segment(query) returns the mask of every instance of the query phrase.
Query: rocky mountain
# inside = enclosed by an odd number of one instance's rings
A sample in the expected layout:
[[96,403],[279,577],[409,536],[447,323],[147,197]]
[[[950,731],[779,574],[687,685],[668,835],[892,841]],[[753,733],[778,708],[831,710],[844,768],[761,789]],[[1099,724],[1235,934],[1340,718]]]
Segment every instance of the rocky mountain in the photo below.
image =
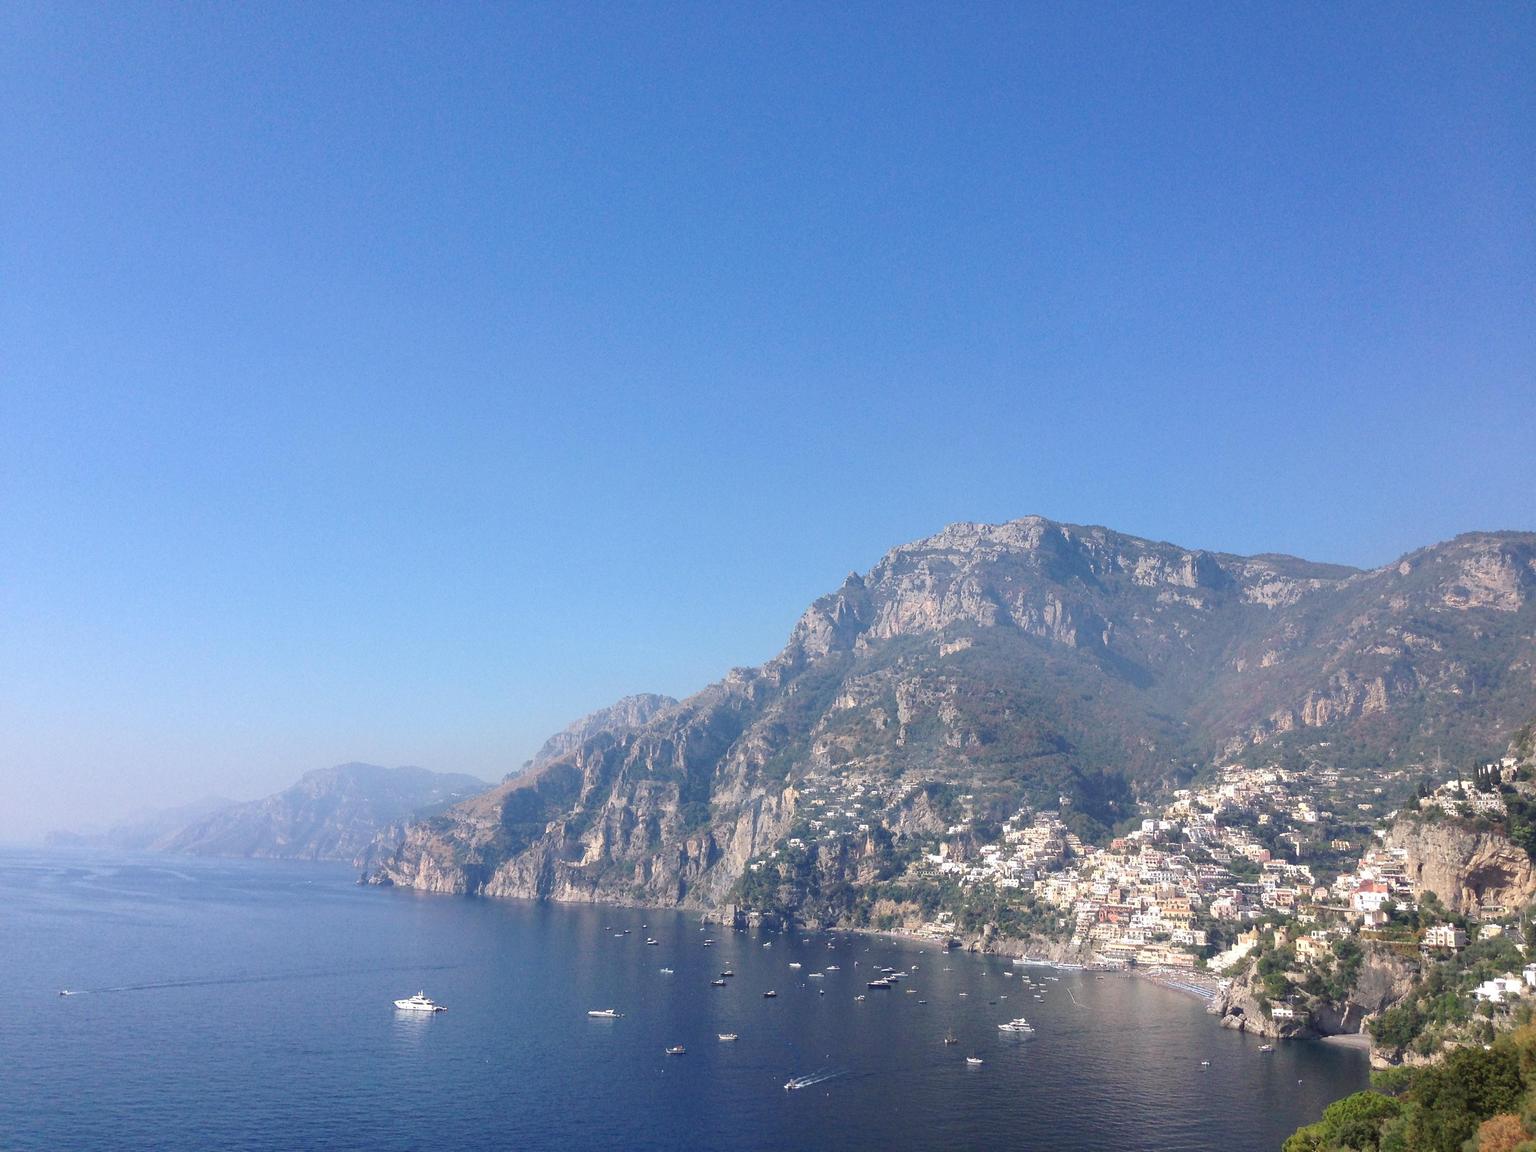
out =
[[294,786],[262,799],[228,806],[178,828],[147,845],[151,850],[221,856],[351,860],[363,853],[383,829],[421,811],[441,808],[484,791],[487,783],[468,775],[437,773],[414,767],[386,768],[367,764],[351,763],[307,773]]
[[600,732],[618,734],[642,727],[668,708],[674,707],[679,701],[669,696],[654,694],[637,694],[624,697],[612,705],[590,713],[549,738],[525,767],[535,769],[572,751],[590,737]]
[[1492,753],[1536,707],[1536,533],[1472,533],[1368,571],[1277,556],[1234,557],[1033,517],[999,525],[961,524],[892,551],[865,575],[854,574],[804,612],[781,653],[759,668],[743,669],[638,724],[593,724],[554,748],[534,769],[408,829],[381,849],[375,880],[447,891],[708,906],[727,900],[768,854],[791,845],[800,864],[790,898],[809,910],[846,908],[861,882],[897,871],[904,855],[962,813],[982,828],[1025,801],[1064,810],[1081,834],[1099,834],[1134,811],[1137,798],[1186,779],[1201,766],[1231,758],[1303,756],[1357,768]]

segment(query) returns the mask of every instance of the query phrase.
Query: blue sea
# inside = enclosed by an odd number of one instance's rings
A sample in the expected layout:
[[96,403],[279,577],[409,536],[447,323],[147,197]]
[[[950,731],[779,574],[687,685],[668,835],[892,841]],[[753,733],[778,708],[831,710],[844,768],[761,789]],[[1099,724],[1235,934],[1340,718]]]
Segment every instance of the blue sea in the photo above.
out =
[[[165,1152],[430,1149],[881,1150],[1019,1149],[1273,1152],[1292,1129],[1369,1079],[1363,1053],[1316,1044],[1290,1044],[1261,1055],[1258,1040],[1221,1030],[1196,998],[1129,977],[1013,968],[1004,961],[858,935],[756,933],[702,925],[695,914],[448,897],[358,886],[343,866],[9,852],[0,856],[0,1148],[7,1152],[157,1149]],[[436,1016],[400,1013],[391,1002],[421,990],[449,1008]],[[892,991],[865,989],[879,966],[909,971]],[[996,1024],[1023,1014],[1037,1026],[1033,1037],[1006,1037]],[[811,1088],[786,1092],[786,1079],[822,1073]],[[612,1007],[622,1019],[590,1019],[588,1009]],[[723,989],[709,981],[733,970]]]

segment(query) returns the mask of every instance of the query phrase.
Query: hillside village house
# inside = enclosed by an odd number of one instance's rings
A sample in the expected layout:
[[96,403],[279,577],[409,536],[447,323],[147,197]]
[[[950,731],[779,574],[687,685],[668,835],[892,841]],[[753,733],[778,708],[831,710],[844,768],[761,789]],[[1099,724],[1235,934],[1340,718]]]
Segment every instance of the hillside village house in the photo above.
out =
[[1467,945],[1467,936],[1465,931],[1454,925],[1443,924],[1432,926],[1425,931],[1423,945],[1427,948],[1444,948],[1459,950]]

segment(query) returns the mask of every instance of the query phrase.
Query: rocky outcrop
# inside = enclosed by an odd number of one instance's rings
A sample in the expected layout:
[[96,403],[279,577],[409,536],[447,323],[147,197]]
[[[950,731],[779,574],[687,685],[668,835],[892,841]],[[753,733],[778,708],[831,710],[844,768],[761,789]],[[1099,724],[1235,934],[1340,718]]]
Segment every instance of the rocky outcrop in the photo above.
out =
[[1346,998],[1339,1002],[1320,997],[1298,997],[1293,1000],[1294,1017],[1274,1019],[1251,966],[1221,987],[1206,1010],[1220,1017],[1222,1027],[1282,1039],[1309,1039],[1362,1034],[1368,1021],[1403,998],[1412,987],[1419,972],[1415,963],[1390,949],[1367,944],[1357,976]]
[[[807,608],[780,654],[757,669],[738,669],[687,701],[636,697],[555,737],[526,771],[473,801],[388,835],[376,847],[376,878],[446,891],[705,906],[719,902],[789,838],[817,841],[799,882],[841,891],[890,854],[882,845],[933,836],[944,824],[942,797],[962,792],[1001,812],[1022,802],[1068,807],[1087,827],[1112,825],[1132,813],[1135,792],[1179,780],[1189,765],[1270,742],[1311,735],[1308,756],[1403,761],[1421,753],[1484,754],[1507,740],[1514,720],[1536,715],[1536,680],[1530,668],[1536,633],[1536,534],[1467,535],[1371,572],[1271,555],[1240,558],[1030,517],[1000,525],[960,524],[893,551]],[[809,828],[802,792],[851,797],[856,787],[860,804],[835,843]]]
[[1453,819],[1398,818],[1387,834],[1387,847],[1404,850],[1407,872],[1416,894],[1432,890],[1452,911],[1474,917],[1489,909],[1520,909],[1536,897],[1536,872],[1527,853],[1497,832],[1479,831]]

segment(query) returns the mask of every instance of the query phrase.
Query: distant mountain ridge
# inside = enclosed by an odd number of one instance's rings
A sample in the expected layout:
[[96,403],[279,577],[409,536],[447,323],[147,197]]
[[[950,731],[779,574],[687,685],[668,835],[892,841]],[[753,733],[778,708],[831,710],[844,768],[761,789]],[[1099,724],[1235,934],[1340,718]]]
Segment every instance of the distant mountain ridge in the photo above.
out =
[[469,775],[433,772],[419,767],[387,768],[358,762],[307,772],[295,785],[262,799],[228,805],[157,838],[145,847],[153,851],[236,857],[263,857],[320,860],[353,860],[361,854],[383,829],[423,810],[446,806],[483,791],[487,783]]
[[213,796],[166,808],[138,814],[120,821],[103,831],[75,831],[57,830],[49,833],[45,841],[51,846],[109,848],[121,851],[153,851],[156,844],[191,824],[240,803],[230,798]]
[[1024,801],[1067,808],[1084,829],[1103,828],[1133,812],[1137,796],[1186,778],[1199,765],[1246,754],[1281,755],[1292,746],[1341,764],[1399,764],[1438,753],[1455,758],[1491,752],[1536,710],[1536,533],[1470,533],[1369,571],[1275,555],[1244,557],[1179,547],[1111,531],[1029,517],[999,525],[963,523],[898,549],[807,608],[780,654],[759,668],[739,670],[640,725],[588,726],[523,775],[406,829],[379,850],[375,879],[439,890],[707,906],[726,899],[747,868],[806,822],[800,798],[807,787],[858,799],[864,846],[815,847],[817,874],[830,886],[856,884],[906,839],[943,828],[947,798],[963,790],[987,813]]

